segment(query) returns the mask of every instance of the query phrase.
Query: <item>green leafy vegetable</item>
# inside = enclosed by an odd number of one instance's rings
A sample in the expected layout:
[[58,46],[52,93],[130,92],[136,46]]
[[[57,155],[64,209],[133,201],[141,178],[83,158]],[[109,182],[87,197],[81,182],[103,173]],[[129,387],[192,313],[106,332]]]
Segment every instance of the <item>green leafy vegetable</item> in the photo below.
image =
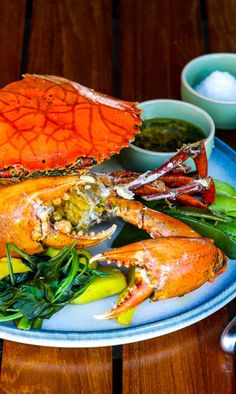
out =
[[217,194],[214,203],[209,206],[209,209],[214,212],[221,212],[225,213],[230,216],[236,217],[236,189],[231,185],[226,182],[219,180],[214,179],[214,182]]
[[231,185],[226,182],[220,180],[214,179],[214,182],[217,194],[221,194],[229,196],[236,196],[236,189]]
[[220,248],[228,257],[232,259],[236,259],[236,239],[228,234],[220,228],[221,224],[207,222],[188,217],[180,216],[173,215],[192,227],[194,229],[201,235],[204,237],[212,238],[215,242],[216,246]]
[[229,258],[236,259],[236,220],[233,218],[221,212],[214,212],[207,209],[203,209],[194,207],[160,207],[159,205],[158,209],[169,215],[173,216],[189,225],[201,235],[204,237],[212,238],[215,242],[216,246],[223,250]]
[[217,211],[225,213],[229,215],[231,214],[231,211],[235,211],[236,209],[236,197],[218,194],[217,193],[214,203],[208,208],[212,211]]
[[[109,275],[105,272],[100,271],[89,267],[87,255],[80,251],[79,255],[75,249],[76,243],[63,249],[57,254],[52,257],[46,255],[28,256],[14,245],[14,244],[10,243],[6,245],[9,270],[9,275],[0,280],[0,322],[15,321],[18,328],[27,330],[33,327],[40,328],[42,324],[43,319],[48,319],[72,300],[82,294],[94,279],[99,276],[104,277]],[[31,271],[17,274],[13,272],[11,250],[16,252],[23,258],[22,262],[26,265],[30,267]]]

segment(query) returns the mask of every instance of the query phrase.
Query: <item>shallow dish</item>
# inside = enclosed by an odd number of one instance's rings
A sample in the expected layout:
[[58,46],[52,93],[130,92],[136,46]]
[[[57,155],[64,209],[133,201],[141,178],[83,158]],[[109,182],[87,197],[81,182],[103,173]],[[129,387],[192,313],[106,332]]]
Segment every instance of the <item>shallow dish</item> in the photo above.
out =
[[236,77],[236,54],[232,53],[215,53],[197,57],[186,64],[181,74],[181,96],[183,100],[198,106],[208,112],[214,121],[217,128],[222,129],[236,129],[236,101],[228,101],[212,99],[198,93],[195,89],[196,86],[214,71],[220,71],[227,72]]
[[[143,120],[155,118],[171,118],[185,120],[197,126],[202,130],[206,137],[205,143],[208,159],[210,158],[212,151],[214,139],[215,131],[214,123],[210,116],[203,110],[193,105],[178,100],[160,99],[154,99],[146,101],[140,103],[139,106],[143,111],[142,116],[141,114]],[[122,163],[125,168],[137,171],[145,171],[155,169],[175,155],[177,152],[156,152],[140,148],[130,143],[129,148],[121,150],[121,154]],[[190,158],[186,163],[195,169],[193,162]]]
[[[91,347],[108,346],[129,343],[160,336],[183,328],[201,320],[218,310],[233,299],[236,294],[236,276],[235,261],[230,260],[225,273],[217,277],[214,283],[206,283],[198,289],[182,297],[150,303],[147,299],[137,310],[132,325],[127,327],[119,325],[114,321],[104,321],[96,320],[93,315],[102,313],[111,307],[112,303],[116,302],[116,297],[112,297],[88,304],[82,305],[68,305],[48,320],[44,322],[42,330],[20,331],[11,323],[0,323],[0,334],[2,338],[19,342],[44,346],[67,347]],[[231,183],[235,188],[236,152],[220,141],[216,139],[216,145],[211,159],[209,163],[209,174]],[[111,159],[110,163],[102,164],[102,170],[120,169],[118,163]],[[106,249],[111,245],[107,242],[98,246],[96,252]]]

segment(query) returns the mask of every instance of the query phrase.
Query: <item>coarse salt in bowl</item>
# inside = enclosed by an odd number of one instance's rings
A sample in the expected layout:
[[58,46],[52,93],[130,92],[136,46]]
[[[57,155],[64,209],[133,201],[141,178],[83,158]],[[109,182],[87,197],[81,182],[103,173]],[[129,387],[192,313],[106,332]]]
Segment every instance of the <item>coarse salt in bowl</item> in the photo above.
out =
[[224,71],[213,71],[210,75],[205,78],[202,82],[195,87],[195,90],[200,94],[206,97],[217,100],[232,101],[236,101],[236,78],[229,73]]
[[184,101],[191,103],[205,110],[213,119],[217,128],[222,129],[236,129],[236,54],[232,53],[215,53],[213,54],[204,55],[190,61],[184,68],[181,75],[181,96]]

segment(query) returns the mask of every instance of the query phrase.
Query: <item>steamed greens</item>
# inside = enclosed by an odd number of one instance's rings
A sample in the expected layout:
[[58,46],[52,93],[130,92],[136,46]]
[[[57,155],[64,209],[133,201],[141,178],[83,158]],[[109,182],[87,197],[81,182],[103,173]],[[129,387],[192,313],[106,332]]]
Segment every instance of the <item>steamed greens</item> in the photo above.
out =
[[[0,322],[14,321],[19,329],[40,328],[44,319],[47,319],[85,291],[95,278],[109,276],[106,272],[101,271],[97,269],[90,268],[88,264],[89,260],[86,253],[77,252],[75,248],[76,242],[71,246],[67,246],[53,257],[43,255],[29,256],[17,248],[14,244],[8,243],[6,247],[9,271],[9,275],[0,280]],[[23,264],[27,267],[26,272],[14,273],[11,252],[13,250],[21,256]]]

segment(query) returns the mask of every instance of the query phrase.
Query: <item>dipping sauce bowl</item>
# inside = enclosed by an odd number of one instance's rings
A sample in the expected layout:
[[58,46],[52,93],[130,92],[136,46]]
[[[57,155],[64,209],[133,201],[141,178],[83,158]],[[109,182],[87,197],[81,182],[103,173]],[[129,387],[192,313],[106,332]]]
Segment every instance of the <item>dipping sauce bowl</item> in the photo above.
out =
[[[208,158],[210,158],[214,142],[215,128],[214,123],[210,116],[203,110],[193,105],[178,100],[160,99],[155,99],[142,102],[137,106],[143,110],[142,116],[142,120],[158,118],[166,118],[183,120],[193,124],[201,129],[205,136],[205,145]],[[175,155],[178,152],[157,152],[141,148],[131,143],[128,148],[122,150],[120,156],[124,167],[134,171],[141,172],[155,169]],[[191,166],[193,170],[196,169],[192,159],[188,159],[185,163]]]

